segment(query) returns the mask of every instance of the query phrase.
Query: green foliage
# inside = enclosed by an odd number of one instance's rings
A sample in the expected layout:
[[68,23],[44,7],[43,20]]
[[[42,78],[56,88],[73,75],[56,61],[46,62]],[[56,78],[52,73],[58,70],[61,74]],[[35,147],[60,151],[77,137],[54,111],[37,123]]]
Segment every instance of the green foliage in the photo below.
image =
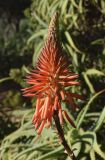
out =
[[[77,158],[81,160],[97,160],[105,159],[105,139],[104,137],[105,131],[105,65],[105,0],[94,0],[90,1],[76,0],[35,0],[31,0],[31,6],[24,11],[25,16],[24,20],[21,20],[19,27],[20,29],[18,33],[15,32],[12,37],[9,37],[9,42],[6,39],[0,40],[0,44],[2,47],[2,42],[5,40],[4,47],[1,49],[2,55],[4,55],[4,51],[13,58],[15,54],[22,57],[25,58],[28,51],[32,51],[34,48],[34,52],[32,58],[32,63],[34,67],[38,58],[40,51],[44,44],[45,39],[47,34],[48,25],[51,17],[56,10],[59,10],[60,14],[59,21],[60,31],[59,35],[61,39],[63,47],[69,56],[73,65],[71,69],[80,75],[81,87],[73,87],[71,92],[75,92],[83,94],[85,98],[84,102],[77,101],[80,107],[80,111],[76,113],[72,112],[69,107],[63,105],[68,111],[72,116],[77,128],[73,129],[68,122],[64,124],[65,137],[73,150]],[[47,160],[68,160],[69,158],[62,147],[58,137],[56,133],[55,125],[52,125],[52,129],[45,129],[40,137],[38,137],[32,124],[31,120],[33,113],[33,109],[26,110],[20,110],[13,111],[14,116],[19,115],[23,116],[22,120],[20,120],[20,127],[14,132],[7,136],[2,140],[0,150],[1,154],[0,155],[2,160]],[[14,67],[10,67],[7,75],[0,80],[1,86],[4,82],[8,82],[12,80],[17,83],[22,87],[26,85],[24,84],[23,78],[29,71],[31,59],[30,57],[30,61],[28,64],[23,61],[21,66]],[[9,91],[7,97],[7,99],[2,102],[6,105],[11,102],[13,106],[24,106],[20,96],[19,92]],[[32,101],[33,105],[35,106],[34,101]]]
[[[1,158],[4,160],[8,159],[7,160],[11,157],[11,159],[16,160],[27,159],[25,160],[38,159],[36,160],[52,159],[56,160],[59,156],[61,160],[62,159],[67,158],[67,156],[64,152],[64,150],[60,143],[59,138],[56,133],[56,131],[54,127],[50,129],[44,129],[42,135],[38,137],[35,132],[34,128],[32,125],[30,120],[32,116],[33,112],[33,110],[27,110],[23,117],[20,128],[16,131],[6,137],[2,142],[1,149],[0,147],[1,153]],[[88,115],[87,109],[88,109],[95,98],[96,98],[105,91],[105,90],[102,90],[102,91],[93,96],[87,104],[83,109],[82,113],[83,116],[79,118],[80,113],[76,119],[77,125],[77,129],[72,128],[68,130],[67,130],[65,138],[67,139],[69,146],[71,142],[71,144],[75,154],[78,158],[80,158],[82,153],[83,154],[90,155],[90,159],[92,159],[93,155],[96,156],[96,154],[100,156],[100,157],[104,159],[105,157],[105,153],[101,150],[100,146],[97,141],[96,134],[100,128],[100,126],[104,125],[105,123],[105,107],[103,110],[100,117],[99,116],[94,119],[94,121],[92,125],[85,131],[81,128],[81,126],[86,124],[87,115]],[[89,116],[90,122],[93,117],[94,117],[94,113],[90,118]],[[21,115],[23,111],[20,111]],[[17,114],[19,115],[19,111]]]
[[15,90],[15,92],[11,90],[10,91],[9,90],[5,96],[5,99],[3,99],[2,104],[3,105],[7,107],[8,106],[10,106],[14,108],[15,107],[16,108],[17,107],[21,107],[23,105],[23,101],[21,93],[17,91],[17,93]]

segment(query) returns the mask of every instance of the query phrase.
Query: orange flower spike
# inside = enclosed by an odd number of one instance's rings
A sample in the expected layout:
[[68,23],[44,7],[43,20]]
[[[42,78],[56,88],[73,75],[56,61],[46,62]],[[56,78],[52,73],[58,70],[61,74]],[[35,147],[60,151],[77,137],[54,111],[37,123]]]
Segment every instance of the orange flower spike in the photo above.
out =
[[47,96],[44,103],[41,116],[42,120],[45,119],[47,119],[48,111],[48,110],[50,103],[50,98],[51,97]]
[[84,100],[84,97],[80,95],[75,93],[69,93],[71,92],[67,93],[69,98],[70,97],[76,98],[82,100]]
[[54,110],[54,108],[55,107],[51,106],[49,108],[48,121],[49,126],[51,126],[52,119]]
[[62,111],[61,105],[62,104],[58,103],[58,108],[59,110],[58,115],[60,122],[60,124],[63,124],[63,120]]
[[62,89],[60,92],[60,93],[62,100],[65,100],[65,93]]
[[48,109],[50,105],[50,99],[49,95],[46,99],[45,109],[43,117],[43,119],[47,119],[49,110]]
[[37,135],[38,133],[40,135],[43,129],[46,122],[46,120],[43,120],[40,126],[37,131]]
[[40,118],[38,119],[37,120],[34,125],[36,130],[37,130],[40,124]]
[[54,110],[57,110],[59,100],[58,96],[55,96],[54,103],[54,108],[53,106]]
[[[46,125],[49,127],[51,126],[52,118],[54,117],[55,111],[58,115],[58,117],[61,124],[63,123],[63,119],[62,108],[61,103],[62,105],[62,101],[69,103],[73,109],[77,108],[77,106],[74,102],[73,98],[83,99],[80,95],[74,93],[70,93],[67,89],[67,87],[76,86],[80,85],[80,82],[77,82],[78,74],[72,73],[69,69],[70,63],[69,59],[63,50],[62,46],[60,42],[58,32],[59,34],[58,17],[58,13],[55,13],[50,23],[48,31],[48,35],[44,46],[41,52],[35,68],[27,77],[27,83],[31,86],[23,90],[23,92],[24,96],[35,97],[37,98],[36,105],[36,109],[35,113],[33,117],[33,124],[34,124],[38,134],[42,134],[41,133],[43,129]],[[68,117],[66,113],[65,112],[66,117]]]
[[72,97],[67,97],[66,99],[68,100],[66,100],[68,104],[70,104],[72,108],[74,111],[78,109],[80,107],[76,104],[75,103]]
[[75,124],[74,123],[69,116],[66,111],[63,111],[66,118],[73,127],[76,128]]
[[41,99],[39,97],[36,101],[36,116],[38,114],[41,106]]

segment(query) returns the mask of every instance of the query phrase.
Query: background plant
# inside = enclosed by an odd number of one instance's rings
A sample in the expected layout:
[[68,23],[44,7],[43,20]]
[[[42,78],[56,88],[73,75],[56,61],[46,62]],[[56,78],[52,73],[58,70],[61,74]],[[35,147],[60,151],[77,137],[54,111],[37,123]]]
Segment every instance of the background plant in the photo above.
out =
[[[68,159],[68,158],[60,144],[59,139],[56,135],[54,126],[49,130],[44,130],[42,136],[38,138],[31,123],[32,114],[34,112],[31,106],[35,106],[35,100],[23,99],[20,90],[25,85],[23,81],[24,76],[28,72],[32,65],[34,66],[43,45],[43,42],[46,37],[48,25],[51,17],[54,11],[59,10],[60,12],[60,37],[64,48],[70,58],[73,65],[72,69],[80,75],[80,80],[82,83],[81,87],[72,88],[72,91],[79,92],[84,95],[85,101],[81,103],[78,101],[81,110],[76,113],[72,113],[67,106],[63,106],[72,114],[76,124],[77,124],[77,129],[73,129],[67,122],[64,127],[66,138],[69,144],[71,144],[77,157],[81,160],[90,159],[94,160],[99,159],[105,159],[105,140],[104,136],[105,132],[105,93],[104,95],[105,87],[105,36],[104,38],[105,30],[105,4],[104,0],[94,0],[90,1],[80,0],[39,0],[31,0],[24,11],[24,16],[18,22],[19,30],[10,35],[9,39],[7,39],[7,35],[4,36],[4,31],[1,38],[0,43],[1,58],[0,59],[3,62],[0,68],[1,72],[0,74],[1,78],[0,83],[1,87],[1,91],[0,95],[1,97],[0,116],[2,120],[1,124],[5,122],[11,125],[11,129],[6,134],[2,127],[0,130],[3,131],[2,137],[6,136],[1,142],[1,159],[5,160],[14,159],[25,159],[29,160],[35,159],[42,160],[46,159],[57,160]],[[12,62],[6,61],[12,58]],[[19,100],[16,103],[15,98]],[[12,132],[10,135],[6,135],[10,132]],[[7,55],[8,59],[4,59]],[[19,62],[16,66],[15,62]],[[16,130],[15,132],[11,131]]]

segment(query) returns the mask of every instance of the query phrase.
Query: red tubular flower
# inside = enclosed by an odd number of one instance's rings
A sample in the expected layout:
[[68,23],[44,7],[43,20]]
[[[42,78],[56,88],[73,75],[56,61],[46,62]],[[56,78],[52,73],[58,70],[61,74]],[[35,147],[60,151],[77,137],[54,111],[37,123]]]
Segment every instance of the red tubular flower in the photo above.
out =
[[23,89],[24,96],[36,97],[37,98],[36,103],[36,109],[35,113],[33,117],[33,124],[34,124],[38,134],[40,134],[44,126],[49,127],[51,126],[52,118],[55,110],[59,111],[58,112],[59,120],[62,125],[63,121],[63,117],[64,115],[71,124],[72,126],[76,126],[74,124],[68,115],[66,111],[65,110],[63,115],[62,113],[62,109],[61,102],[63,101],[69,104],[75,109],[79,107],[74,103],[74,98],[82,99],[82,96],[71,92],[67,90],[67,87],[76,86],[80,85],[80,82],[75,81],[78,77],[78,75],[74,73],[72,73],[69,69],[70,62],[67,56],[63,50],[59,40],[58,33],[58,22],[57,24],[58,19],[58,15],[56,12],[52,18],[52,19],[49,26],[48,35],[47,39],[39,57],[36,67],[27,77],[27,83],[32,85],[28,88]]

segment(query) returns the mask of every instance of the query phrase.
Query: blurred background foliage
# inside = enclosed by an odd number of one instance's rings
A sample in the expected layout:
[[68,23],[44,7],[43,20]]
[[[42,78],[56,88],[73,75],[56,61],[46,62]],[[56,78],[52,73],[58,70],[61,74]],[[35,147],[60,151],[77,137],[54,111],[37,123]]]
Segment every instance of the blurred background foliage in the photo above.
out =
[[70,57],[72,65],[71,69],[80,75],[79,79],[81,82],[81,87],[72,87],[72,92],[77,92],[82,94],[85,98],[84,102],[77,101],[80,107],[79,111],[75,113],[71,111],[69,106],[62,104],[72,116],[78,128],[74,129],[68,123],[64,124],[65,136],[68,142],[72,147],[77,158],[81,160],[98,160],[105,159],[105,1],[103,0],[49,0],[8,0],[0,1],[0,68],[0,140],[0,158],[3,160],[57,160],[70,160],[64,150],[64,149],[61,145],[54,126],[48,130],[44,129],[41,138],[37,136],[31,121],[35,106],[35,99],[23,98],[20,89],[26,86],[24,79],[26,74],[34,67],[47,34],[48,25],[52,15],[58,9],[60,13],[59,22],[60,31],[59,35],[64,49]]

